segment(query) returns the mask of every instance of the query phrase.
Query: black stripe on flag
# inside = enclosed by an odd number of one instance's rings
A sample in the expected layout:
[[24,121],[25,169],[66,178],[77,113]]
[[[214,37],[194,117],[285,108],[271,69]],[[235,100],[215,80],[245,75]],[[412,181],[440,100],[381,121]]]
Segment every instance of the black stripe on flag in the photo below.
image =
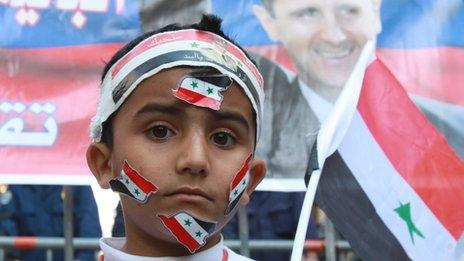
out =
[[[373,205],[357,181],[339,153],[337,151],[326,159],[319,183],[317,189],[315,197],[315,202],[326,214],[334,224],[336,228],[349,242],[356,255],[365,260],[411,260],[408,256],[396,238],[387,227],[377,214]],[[312,172],[314,165],[309,164],[305,179],[309,180],[310,172]]]
[[137,200],[139,200],[133,196],[133,195],[121,181],[117,179],[112,179],[114,180],[110,180],[109,184],[112,191],[124,194],[133,198]]
[[207,74],[193,74],[192,72],[191,76],[204,82],[206,82],[220,88],[225,89],[230,86],[233,82],[231,78],[229,76],[220,74],[213,74],[209,73],[209,75]]
[[233,201],[229,203],[228,207],[226,208],[225,215],[231,214],[230,213],[235,207],[239,202],[242,196],[246,190],[245,188]]
[[214,222],[210,222],[201,220],[196,218],[192,216],[192,217],[198,224],[200,226],[206,231],[207,231],[209,235],[213,233],[215,229],[216,225],[216,223]]

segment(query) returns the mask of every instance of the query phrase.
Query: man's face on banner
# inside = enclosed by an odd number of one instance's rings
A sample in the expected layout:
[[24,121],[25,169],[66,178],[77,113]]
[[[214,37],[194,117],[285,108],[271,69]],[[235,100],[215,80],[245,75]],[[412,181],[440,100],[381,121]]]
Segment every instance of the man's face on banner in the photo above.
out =
[[295,0],[291,1],[281,0],[274,0],[272,10],[267,10],[262,7],[255,6],[254,10],[270,37],[281,42],[284,46],[297,67],[300,77],[307,83],[311,85],[321,84],[332,86],[343,86],[350,74],[367,40],[374,39],[381,29],[379,14],[380,0]]

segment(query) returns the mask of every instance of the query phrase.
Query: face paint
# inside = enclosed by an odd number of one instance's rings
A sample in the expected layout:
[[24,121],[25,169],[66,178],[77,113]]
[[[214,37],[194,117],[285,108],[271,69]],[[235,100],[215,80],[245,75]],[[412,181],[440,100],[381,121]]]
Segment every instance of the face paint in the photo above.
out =
[[226,90],[232,83],[231,78],[226,75],[203,75],[201,76],[189,75],[182,78],[177,88],[173,90],[174,96],[193,105],[202,107],[206,107],[215,110],[219,110],[223,97],[222,92]]
[[110,181],[110,186],[113,191],[117,192],[130,197],[139,202],[145,203],[150,195],[157,192],[158,188],[154,184],[147,180],[142,176],[127,163],[127,161],[124,161],[123,168],[121,172],[119,177]]
[[249,174],[248,172],[252,158],[251,154],[247,159],[245,163],[240,170],[236,175],[232,181],[230,185],[229,199],[229,203],[227,208],[225,212],[225,216],[226,215],[230,214],[232,210],[236,207],[239,201],[246,189],[248,185],[249,181]]
[[[195,253],[199,249],[206,244],[209,237],[218,233],[227,223],[236,211],[236,207],[248,186],[250,178],[249,169],[253,157],[251,154],[246,160],[244,164],[234,177],[230,184],[229,197],[229,202],[226,208],[224,215],[208,221],[204,220],[186,212],[185,210],[181,210],[175,214],[158,212],[156,205],[146,204],[142,208],[149,208],[145,211],[153,211],[155,222],[149,225],[150,229],[147,228],[146,231],[151,231],[157,235],[165,238],[165,240],[175,240],[187,248],[191,253]],[[131,198],[140,203],[147,203],[149,197],[158,191],[158,187],[143,177],[125,161],[121,173],[120,177],[110,181],[110,186],[113,191],[118,192]],[[146,219],[144,219],[141,223],[146,223]]]
[[[101,85],[101,93],[96,114],[93,118],[91,124],[91,136],[94,142],[100,142],[103,129],[103,125],[114,112],[118,110],[127,98],[142,81],[158,73],[163,70],[180,66],[189,66],[214,69],[227,76],[240,86],[251,103],[256,116],[256,140],[259,139],[263,111],[264,97],[264,81],[258,69],[239,47],[214,33],[192,29],[181,30],[161,33],[150,36],[138,44],[114,64],[106,74]],[[211,103],[202,104],[202,106],[217,109],[222,100],[222,96],[212,87],[212,91],[218,96],[209,97],[214,94],[206,88],[206,96],[216,101]],[[196,99],[186,95],[177,94],[185,100]],[[187,87],[192,82],[185,82],[181,87]],[[216,88],[222,85],[213,84]]]
[[164,225],[172,234],[176,238],[178,242],[185,246],[191,253],[193,253],[206,243],[206,240],[211,234],[215,230],[216,224],[215,222],[211,222],[205,221],[195,218],[188,214],[184,212],[179,212],[178,214],[168,217],[164,215],[158,215]]

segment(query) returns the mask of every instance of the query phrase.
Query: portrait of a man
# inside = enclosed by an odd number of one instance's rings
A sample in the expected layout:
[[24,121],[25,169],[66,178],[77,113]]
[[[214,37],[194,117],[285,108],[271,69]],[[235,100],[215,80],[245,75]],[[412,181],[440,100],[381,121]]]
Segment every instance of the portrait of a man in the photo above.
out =
[[380,0],[305,0],[299,1],[263,0],[261,5],[253,5],[253,11],[270,38],[275,41],[280,42],[296,67],[297,75],[289,80],[287,75],[275,65],[264,58],[257,60],[267,82],[265,89],[267,114],[265,120],[263,139],[259,144],[257,154],[268,162],[268,177],[277,178],[302,178],[306,169],[310,151],[321,123],[328,115],[357,61],[365,43],[369,40],[375,41],[381,30],[380,11]]

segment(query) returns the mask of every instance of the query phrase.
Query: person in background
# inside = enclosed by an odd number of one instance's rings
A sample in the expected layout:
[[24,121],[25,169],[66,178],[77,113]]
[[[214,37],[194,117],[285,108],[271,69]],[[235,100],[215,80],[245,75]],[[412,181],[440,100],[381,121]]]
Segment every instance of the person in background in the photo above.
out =
[[[260,191],[253,195],[253,199],[247,207],[248,216],[249,238],[252,240],[256,239],[269,240],[293,240],[294,238],[304,197],[304,193],[288,192],[280,192]],[[256,250],[250,252],[252,258],[256,260],[277,261],[290,259],[291,251],[279,250],[272,250],[260,251]],[[224,239],[239,239],[239,225],[238,218],[236,215],[223,230]],[[317,229],[313,219],[311,219],[306,235],[306,239],[315,239],[319,237]],[[317,253],[306,253],[306,260],[318,260]]]
[[[63,186],[51,185],[0,185],[0,235],[5,236],[51,237],[63,237],[63,201],[64,197]],[[98,216],[98,212],[92,190],[89,186],[72,186],[71,190],[73,194],[73,203],[74,207],[73,212],[74,229],[73,233],[74,237],[97,238],[101,237],[102,233]],[[13,259],[37,261],[46,260],[46,249],[23,250],[7,249],[6,254],[7,258]],[[95,251],[91,250],[76,250],[74,256],[76,260],[95,260]],[[53,250],[53,260],[64,260],[64,254],[62,250]]]

